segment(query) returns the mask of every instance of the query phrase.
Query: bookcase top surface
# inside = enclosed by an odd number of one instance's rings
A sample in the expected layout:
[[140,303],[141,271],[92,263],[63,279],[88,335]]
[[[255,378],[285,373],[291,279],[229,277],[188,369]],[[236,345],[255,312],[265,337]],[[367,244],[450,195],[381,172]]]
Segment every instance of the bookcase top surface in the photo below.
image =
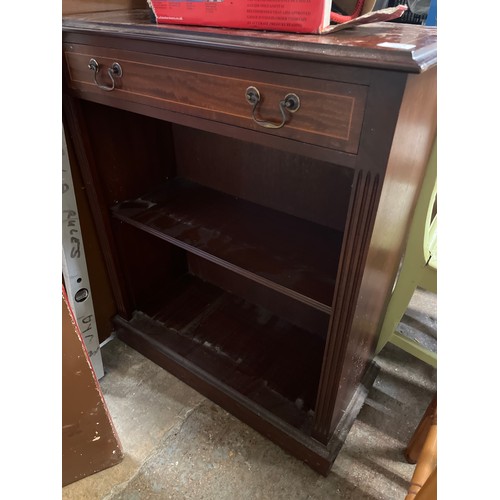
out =
[[74,14],[63,17],[62,24],[63,32],[88,33],[142,40],[208,48],[300,60],[307,60],[348,65],[374,67],[412,73],[419,73],[437,65],[437,28],[399,23],[383,22],[359,26],[328,34],[319,35],[234,29],[157,24],[152,20],[148,9],[129,10]]

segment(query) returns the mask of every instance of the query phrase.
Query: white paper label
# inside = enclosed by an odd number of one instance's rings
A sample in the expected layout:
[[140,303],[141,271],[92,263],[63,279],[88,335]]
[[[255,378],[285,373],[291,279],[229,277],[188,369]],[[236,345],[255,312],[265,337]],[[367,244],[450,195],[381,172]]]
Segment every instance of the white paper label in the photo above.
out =
[[398,49],[403,50],[410,50],[416,47],[415,45],[409,44],[396,43],[388,42],[384,42],[377,44],[377,45],[381,47]]

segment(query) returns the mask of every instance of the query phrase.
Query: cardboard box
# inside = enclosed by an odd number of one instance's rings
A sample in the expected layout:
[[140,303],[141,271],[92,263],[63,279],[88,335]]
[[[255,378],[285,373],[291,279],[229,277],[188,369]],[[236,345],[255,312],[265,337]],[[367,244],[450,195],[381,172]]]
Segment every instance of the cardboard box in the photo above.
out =
[[[318,34],[329,33],[355,25],[392,19],[400,16],[407,8],[402,6],[371,12],[376,0],[366,0],[359,17],[351,21],[333,25],[330,21],[330,16],[332,4],[332,0],[174,0],[147,0],[156,18],[157,23],[190,25],[279,31],[299,33],[313,33]],[[334,3],[347,14],[352,14],[357,0],[341,0]]]

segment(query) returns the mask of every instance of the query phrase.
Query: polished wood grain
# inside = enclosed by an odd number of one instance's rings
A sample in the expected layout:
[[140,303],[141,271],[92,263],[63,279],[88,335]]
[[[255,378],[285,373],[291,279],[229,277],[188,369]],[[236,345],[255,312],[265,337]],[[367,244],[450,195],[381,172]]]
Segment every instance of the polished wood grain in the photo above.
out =
[[[304,60],[391,69],[406,72],[421,72],[435,65],[437,60],[437,29],[429,27],[416,26],[393,23],[378,23],[362,26],[328,35],[313,35],[285,33],[277,33],[247,30],[223,29],[169,25],[158,25],[151,22],[150,13],[146,10],[124,11],[108,13],[90,13],[85,15],[67,16],[63,18],[63,30],[74,33],[92,33],[103,31],[115,37],[125,37],[131,40],[155,40],[194,47],[219,49],[236,53],[262,54],[268,57],[286,57],[292,60]],[[387,46],[383,43],[396,44]]]
[[330,149],[311,144],[305,143],[255,130],[246,129],[190,115],[178,113],[165,109],[142,104],[131,101],[114,98],[107,93],[90,93],[71,89],[67,89],[67,94],[80,102],[90,102],[100,104],[114,110],[118,109],[142,116],[154,118],[166,123],[191,127],[226,137],[242,140],[270,148],[307,157],[321,161],[330,162],[351,168],[356,165],[356,155],[337,150]]
[[138,197],[160,183],[175,175],[176,169],[171,125],[165,122],[161,122],[142,115],[134,115],[114,108],[98,105],[78,99],[78,105],[81,110],[86,132],[92,145],[90,159],[95,170],[93,175],[97,177],[105,198],[102,202],[105,207],[124,200]]
[[326,339],[329,324],[330,314],[289,297],[272,288],[261,284],[252,279],[244,279],[241,275],[235,276],[233,272],[198,256],[190,253],[187,257],[189,272],[203,280],[207,281],[228,292],[236,295],[251,303],[259,305],[281,318],[285,319],[292,324]]
[[[125,275],[119,264],[117,256],[115,240],[110,236],[112,232],[110,219],[107,212],[106,189],[98,180],[97,166],[94,159],[93,150],[89,136],[89,129],[87,125],[79,102],[67,95],[63,95],[63,120],[64,128],[69,132],[68,140],[72,142],[77,158],[77,165],[81,170],[82,176],[100,244],[116,306],[118,313],[128,318],[132,310],[130,299],[125,287]],[[97,289],[95,297],[100,297]]]
[[[296,154],[267,147],[244,140],[234,139],[188,127],[173,126],[173,135],[176,153],[177,174],[182,177],[224,193],[340,231],[345,228],[351,188],[353,180],[353,170],[336,165],[333,169],[331,162],[315,160],[309,156]],[[297,185],[302,185],[303,189],[297,189]],[[310,196],[313,189],[315,196]]]
[[343,236],[340,232],[239,199],[230,196],[178,177],[166,183],[152,193],[144,194],[138,199],[124,201],[111,208],[114,217],[241,275],[275,290],[321,311],[330,313],[336,273]]
[[[167,350],[173,351],[212,376],[268,410],[273,412],[281,419],[297,428],[307,427],[310,420],[310,411],[314,406],[320,370],[320,361],[324,346],[324,337],[306,332],[273,315],[268,311],[243,300],[193,276],[187,275],[171,283],[161,300],[155,300],[154,304],[136,312],[130,324],[133,328],[142,328]],[[303,352],[308,352],[307,360],[303,356]]]
[[[104,69],[98,73],[99,83],[110,86],[111,82],[104,68],[109,68],[116,61],[122,66],[123,76],[116,79],[116,86],[111,95],[116,97],[222,122],[352,153],[357,151],[367,88],[363,86],[311,79],[295,76],[271,74],[172,58],[141,54],[139,59],[131,52],[72,44],[64,46],[70,87],[86,92],[107,93],[95,84],[93,71],[88,68],[89,60],[94,57]],[[255,115],[258,119],[275,124],[282,121],[279,104],[288,94],[295,93],[300,99],[300,107],[294,114],[288,113],[285,125],[279,129],[269,129],[257,124],[252,116],[252,107],[245,99],[246,89],[251,86],[257,87],[262,97]]]
[[114,318],[120,339],[189,385],[245,422],[263,435],[294,455],[300,457],[303,461],[322,474],[327,475],[331,466],[332,459],[328,450],[308,435],[264,408],[225,384],[221,384],[219,380],[175,352],[160,345],[155,337],[141,325],[137,328],[130,322],[125,321],[119,315]]
[[112,220],[111,225],[113,232],[113,238],[116,243],[117,251],[116,257],[121,268],[126,269],[126,281],[122,286],[130,303],[130,317],[138,309],[157,298],[166,284],[186,274],[189,269],[185,252],[175,246],[167,244],[163,241],[149,234],[116,220]]
[[323,361],[322,376],[316,409],[316,415],[313,433],[314,437],[323,443],[327,444],[331,436],[331,428],[339,422],[332,423],[332,417],[337,399],[337,395],[340,385],[340,378],[354,314],[354,310],[364,269],[364,264],[372,227],[378,188],[380,181],[379,176],[370,173],[358,172],[355,180],[348,224],[344,238],[344,244],[340,259],[336,286],[333,300],[331,324]]
[[[63,24],[64,107],[119,311],[114,320],[122,339],[324,474],[328,472],[377,372],[372,360],[379,327],[404,246],[407,229],[436,129],[436,31],[407,25],[379,24],[323,36],[153,25],[141,11],[65,17]],[[158,321],[171,323],[177,312],[198,323],[199,290],[216,288],[207,331],[198,338],[229,352],[240,342],[248,352],[247,367],[256,379],[265,380],[268,374],[250,340],[265,331],[273,345],[279,391],[289,403],[279,404],[261,392],[262,400],[247,398],[245,380],[237,377],[232,387],[226,383],[233,368],[201,348],[192,360],[187,353],[201,330],[187,341],[161,328]],[[264,96],[258,117],[274,120],[283,91],[303,91],[305,104],[280,131],[267,131],[252,123],[251,109],[242,96],[245,84],[258,86]],[[88,56],[99,58],[105,68],[121,56],[125,73],[111,93],[97,89],[86,66]],[[314,359],[311,383],[293,378],[302,363],[292,352],[298,345],[304,357]],[[271,317],[285,325],[295,348],[258,322]],[[303,381],[306,385],[308,417],[303,419],[296,403]],[[161,185],[181,185],[196,186],[193,196],[181,189],[161,189]],[[176,287],[179,279],[194,280],[186,296]],[[244,322],[230,327],[233,308]],[[305,282],[300,278],[303,268],[315,270]],[[328,235],[338,234],[336,245],[328,245]],[[229,297],[237,297],[228,308],[220,306]],[[176,307],[180,296],[186,297],[183,307]],[[349,99],[354,103],[349,112],[344,106]]]
[[336,399],[335,408],[332,418],[332,433],[336,421],[340,419],[349,402],[352,388],[357,386],[362,376],[366,362],[373,357],[374,342],[376,343],[384,313],[396,277],[410,222],[436,133],[437,113],[436,68],[419,75],[410,75],[406,84],[392,144],[378,204],[374,226],[364,267],[363,278],[356,303],[356,307],[348,343],[346,349],[342,372],[340,376],[341,389]]

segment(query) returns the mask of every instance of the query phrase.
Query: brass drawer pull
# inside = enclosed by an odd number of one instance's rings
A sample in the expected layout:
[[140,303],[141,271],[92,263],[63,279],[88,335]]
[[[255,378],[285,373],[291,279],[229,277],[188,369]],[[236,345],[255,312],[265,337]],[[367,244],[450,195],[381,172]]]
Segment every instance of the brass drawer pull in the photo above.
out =
[[97,74],[100,69],[99,63],[93,58],[91,58],[88,65],[88,68],[94,71],[94,81],[97,86],[101,89],[106,91],[110,91],[114,90],[115,86],[115,77],[117,78],[121,77],[123,73],[120,64],[115,61],[108,70],[108,74],[111,80],[112,84],[113,85],[109,86],[98,83],[97,78]]
[[279,107],[282,118],[281,123],[275,123],[263,120],[256,117],[256,113],[257,107],[261,99],[259,90],[255,86],[251,86],[246,89],[246,94],[245,96],[248,103],[252,106],[252,117],[255,123],[265,128],[276,129],[282,128],[285,124],[288,117],[287,113],[295,113],[300,107],[300,99],[296,94],[292,93],[287,94],[279,103]]

